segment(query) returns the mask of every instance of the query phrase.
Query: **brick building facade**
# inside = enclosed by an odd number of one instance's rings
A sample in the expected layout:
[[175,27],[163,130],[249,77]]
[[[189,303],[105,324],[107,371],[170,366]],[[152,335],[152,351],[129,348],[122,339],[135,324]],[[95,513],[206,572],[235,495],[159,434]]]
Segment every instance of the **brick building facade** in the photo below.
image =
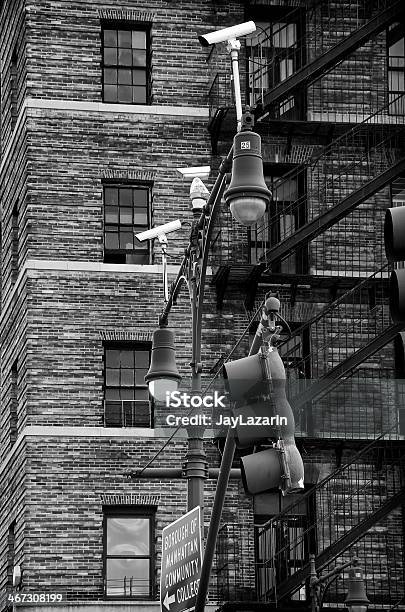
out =
[[[197,4],[193,1],[113,2],[2,0],[1,5],[1,259],[0,574],[1,610],[8,610],[14,567],[22,567],[21,593],[62,593],[63,605],[40,605],[49,610],[158,608],[162,528],[187,511],[187,484],[184,479],[162,480],[128,479],[127,472],[144,467],[168,439],[155,427],[143,379],[149,360],[152,336],[163,301],[159,244],[134,242],[133,233],[174,220],[192,221],[187,184],[175,168],[212,164],[207,186],[213,185],[221,156],[229,149],[236,126],[231,93],[229,59],[222,44],[211,50],[202,49],[196,35],[254,18],[260,33],[241,42],[241,78],[244,101],[251,106],[262,141],[265,176],[274,198],[264,221],[253,229],[238,227],[223,207],[210,259],[203,327],[204,381],[209,381],[247,328],[233,359],[245,355],[257,321],[255,314],[269,290],[278,293],[291,336],[283,329],[280,349],[288,373],[299,447],[305,462],[307,493],[290,506],[274,492],[254,499],[244,493],[241,481],[232,478],[226,499],[210,594],[211,604],[246,602],[283,605],[298,599],[304,610],[310,593],[304,585],[309,552],[317,554],[321,570],[352,556],[355,546],[366,573],[369,598],[377,605],[399,605],[405,594],[403,523],[403,441],[401,391],[402,338],[389,318],[387,281],[389,271],[382,246],[384,209],[405,203],[404,100],[404,8],[396,0],[360,1],[258,0]],[[186,290],[169,317],[176,334],[177,364],[185,380],[189,376],[191,322]],[[189,237],[188,223],[169,237],[169,279],[174,280]],[[174,438],[152,465],[181,468],[186,452],[185,438]],[[204,440],[210,467],[220,466],[222,441]],[[209,522],[216,481],[208,478],[205,490],[205,528]],[[331,604],[342,607],[345,582],[329,594]]]

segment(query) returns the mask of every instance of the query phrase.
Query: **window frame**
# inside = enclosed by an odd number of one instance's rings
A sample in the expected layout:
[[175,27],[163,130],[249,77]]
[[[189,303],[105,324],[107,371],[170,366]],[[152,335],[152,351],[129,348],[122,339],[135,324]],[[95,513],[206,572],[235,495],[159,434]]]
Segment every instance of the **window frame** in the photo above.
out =
[[[254,555],[256,567],[260,568],[260,564],[267,559],[260,554],[265,549],[267,542],[275,549],[268,555],[273,558],[275,572],[273,578],[275,588],[284,580],[292,575],[308,563],[310,554],[316,554],[318,547],[317,536],[316,532],[312,527],[315,522],[317,512],[314,495],[299,504],[297,513],[287,514],[282,524],[277,523],[278,514],[254,514]],[[302,548],[303,556],[299,559],[288,554],[291,533],[291,529],[302,529],[303,533]],[[298,597],[289,598],[288,601],[307,599],[308,595],[308,585],[304,584]],[[260,597],[261,591],[261,579],[262,575],[259,570],[256,574],[256,590]],[[278,558],[277,551],[282,552],[285,550],[285,564],[276,564]],[[269,536],[262,547],[260,537],[266,525]],[[278,491],[280,514],[284,513],[280,492]],[[269,523],[272,519],[276,519],[275,527]],[[306,488],[307,492],[313,486]],[[270,571],[270,567],[263,570]],[[296,507],[296,502],[291,502]],[[286,503],[287,508],[290,503]]]
[[[103,20],[101,23],[101,47],[100,51],[101,57],[101,81],[102,87],[101,92],[102,102],[106,104],[122,104],[139,106],[140,105],[151,105],[152,101],[151,79],[152,63],[152,52],[151,45],[152,41],[151,28],[151,23],[125,20]],[[145,32],[146,36],[145,50],[146,52],[146,60],[144,69],[146,78],[145,89],[145,101],[138,102],[130,101],[132,102],[118,101],[118,91],[116,101],[105,100],[105,69],[109,68],[119,70],[119,68],[126,68],[131,70],[132,89],[135,85],[133,83],[133,75],[137,70],[132,63],[130,67],[123,64],[119,64],[117,59],[117,63],[113,65],[105,64],[104,57],[104,51],[105,47],[104,40],[104,31],[109,29],[114,30],[137,32]],[[117,49],[120,48],[117,41]],[[119,84],[117,79],[117,88]],[[139,66],[139,72],[141,71]]]
[[[388,115],[400,116],[405,115],[405,23],[400,23],[398,22],[387,28],[386,33],[386,56],[387,78]],[[402,37],[404,41],[404,56],[390,56],[390,47],[396,42],[400,41]],[[400,75],[402,71],[403,81],[404,83],[403,90],[391,90],[391,76],[394,74]],[[395,67],[391,66],[391,60],[393,57],[398,59],[403,58],[403,67]],[[402,102],[402,106],[396,109],[392,107],[396,99],[396,105],[398,102]],[[393,101],[391,101],[391,96],[393,97]],[[403,97],[398,100],[401,95]]]
[[[153,225],[153,198],[152,183],[147,181],[135,181],[110,180],[102,182],[103,194],[103,262],[114,264],[126,264],[149,265],[153,263],[153,247],[154,241],[147,241],[142,244],[142,249],[107,248],[106,244],[107,232],[108,226],[117,228],[118,242],[119,240],[121,227],[127,228],[128,233],[131,233],[135,242],[135,234],[150,229]],[[130,224],[121,223],[119,218],[121,207],[119,201],[119,191],[117,208],[118,212],[118,222],[107,222],[106,216],[107,212],[107,206],[113,206],[106,201],[106,188],[127,189],[133,190],[137,189],[146,191],[147,195],[147,221],[146,225],[141,224],[137,225],[133,222]],[[135,259],[137,251],[147,251],[146,261],[142,262],[131,261],[131,259]]]
[[[261,65],[269,67],[266,72],[261,67],[263,78],[267,82],[268,91],[286,79],[281,79],[284,62],[289,60],[293,61],[292,71],[286,78],[301,68],[306,63],[307,47],[305,26],[306,22],[306,15],[304,6],[298,13],[295,19],[285,19],[290,17],[291,7],[267,6],[266,11],[258,7],[247,15],[246,19],[252,19],[261,25],[262,32],[268,30],[272,34],[265,39],[270,42],[262,48],[268,48],[268,62],[259,61]],[[307,106],[307,88],[303,87],[274,105],[269,111],[271,118],[286,120],[306,120]],[[250,39],[246,38],[246,72],[248,76],[246,80],[247,99],[250,100],[250,106],[256,106],[260,101],[260,96],[255,96],[254,83],[259,79],[251,79],[252,50],[255,46],[247,44]],[[279,40],[283,37],[284,28],[276,27],[282,24],[287,27],[287,33],[289,26],[294,25],[296,38],[294,43],[286,47],[275,47],[272,42],[277,35]],[[257,40],[258,34],[251,36]],[[273,63],[269,62],[273,58]]]
[[[103,573],[104,599],[109,600],[146,600],[154,600],[156,595],[155,573],[156,569],[156,554],[155,543],[156,521],[156,508],[152,506],[143,506],[120,505],[116,506],[103,506]],[[149,555],[137,555],[131,556],[107,555],[107,544],[108,522],[108,518],[147,518],[149,521]],[[139,559],[149,559],[149,592],[147,596],[143,595],[108,595],[107,561],[112,558]]]
[[[134,389],[134,400],[136,400],[135,393],[136,389],[148,389],[147,382],[143,385],[137,385],[134,378],[134,385],[126,387],[124,386],[107,385],[107,371],[106,350],[118,350],[145,351],[149,351],[149,366],[151,361],[152,343],[148,341],[112,341],[103,343],[103,394],[104,416],[104,426],[111,427],[121,427],[119,428],[130,427],[154,428],[154,404],[152,396],[149,394],[148,402],[149,406],[149,426],[142,424],[136,424],[134,417],[131,414],[131,425],[126,425],[126,414],[122,407],[121,412],[122,417],[119,425],[107,424],[107,402],[121,402],[125,400],[107,398],[106,393],[108,388],[115,389],[113,388],[122,389],[129,388]],[[137,367],[134,366],[134,373]]]
[[[281,222],[287,216],[282,214],[282,200],[272,200],[268,206],[263,220],[256,227],[248,228],[247,233],[249,263],[258,264],[257,254],[264,253],[267,249],[267,244],[274,244],[282,240],[281,236],[282,232]],[[277,274],[304,275],[309,274],[310,267],[309,246],[305,244],[297,249],[289,256],[281,261],[277,261],[272,264],[272,273]],[[308,213],[306,179],[305,172],[300,172],[297,178],[297,194],[300,201],[299,206],[293,211],[294,221],[294,232],[307,223]],[[276,165],[272,165],[271,169],[264,168],[265,182],[274,193],[274,185],[281,177],[282,168],[277,169]],[[294,267],[293,272],[286,268]]]

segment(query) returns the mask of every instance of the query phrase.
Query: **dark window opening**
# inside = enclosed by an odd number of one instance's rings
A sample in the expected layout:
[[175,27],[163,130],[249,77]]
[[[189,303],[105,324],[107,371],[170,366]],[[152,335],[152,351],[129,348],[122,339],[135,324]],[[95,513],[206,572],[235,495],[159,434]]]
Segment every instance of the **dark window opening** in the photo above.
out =
[[[255,228],[248,230],[248,240],[250,251],[250,263],[258,263],[264,259],[266,250],[271,246],[279,243],[291,235],[307,222],[307,206],[304,173],[285,180],[281,181],[276,176],[265,176],[265,181],[272,193],[272,200],[264,218]],[[296,274],[307,274],[309,269],[308,245],[304,245],[295,249],[293,253],[281,261],[271,262],[271,273]]]
[[151,227],[151,196],[150,187],[139,185],[105,185],[104,190],[104,262],[109,263],[146,264],[151,263],[151,241],[140,242],[135,235]]
[[15,531],[16,523],[14,520],[10,525],[8,529],[7,542],[7,585],[10,590],[13,585],[13,573],[15,561]]
[[18,209],[17,205],[15,205],[12,212],[11,245],[11,279],[14,284],[17,280],[19,268],[19,216]]
[[388,64],[387,68],[388,80],[389,113],[395,115],[405,115],[405,23],[395,23],[387,30],[387,60]]
[[154,510],[145,508],[119,507],[104,509],[104,561],[105,595],[111,598],[119,598],[150,599],[154,597],[154,558],[155,554],[154,545]]
[[13,130],[17,122],[18,111],[18,87],[17,83],[18,75],[18,57],[15,49],[11,57],[10,68],[10,95],[11,117],[11,124]]
[[[277,515],[272,516],[266,515],[255,515],[254,519],[255,527],[255,555],[257,571],[256,576],[256,584],[258,599],[262,600],[271,590],[309,563],[309,554],[316,554],[316,529],[314,499],[311,497],[294,507],[294,512],[281,514],[279,519]],[[305,585],[290,596],[290,600],[307,600],[309,594]],[[283,508],[280,500],[279,506],[281,512]],[[293,502],[292,498],[287,505]],[[272,495],[281,495],[277,493]],[[272,517],[273,521],[269,522]]]
[[150,104],[150,37],[149,28],[131,25],[120,22],[105,25],[102,32],[102,45],[103,93],[103,101],[109,103],[136,104]]
[[[248,83],[248,95],[251,107],[262,101],[266,93],[296,72],[305,63],[305,40],[304,35],[305,21],[302,14],[289,22],[289,10],[274,7],[271,11],[272,20],[261,14],[248,17],[255,20],[257,28],[255,35],[246,40]],[[295,119],[305,119],[306,105],[305,91],[298,91],[276,104],[270,111],[272,118]]]
[[105,396],[104,400],[105,408],[105,426],[110,427],[153,427],[153,405],[150,399],[148,386],[145,382],[144,378],[149,368],[151,348],[151,343],[132,343],[118,344],[114,343],[105,347],[104,359],[105,381]]

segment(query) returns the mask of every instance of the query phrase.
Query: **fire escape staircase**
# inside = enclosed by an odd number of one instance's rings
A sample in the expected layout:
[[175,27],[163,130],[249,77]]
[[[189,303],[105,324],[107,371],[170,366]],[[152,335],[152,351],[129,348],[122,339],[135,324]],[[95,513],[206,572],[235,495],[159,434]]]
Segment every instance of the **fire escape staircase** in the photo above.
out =
[[405,7],[402,0],[399,0],[379,11],[365,23],[331,48],[320,55],[296,71],[290,76],[265,93],[263,97],[263,106],[265,111],[270,106],[281,101],[296,91],[304,86],[308,86],[343,60],[350,54],[363,45],[374,35],[378,34],[396,18],[405,12]]
[[[401,447],[391,440],[391,432],[382,435],[360,451],[347,463],[334,471],[303,496],[271,520],[262,530],[272,532],[299,514],[298,508],[306,504],[311,506],[311,499],[318,507],[316,514],[309,523],[306,529],[280,549],[273,550],[263,565],[277,575],[276,566],[279,572],[288,571],[288,558],[294,557],[294,551],[301,549],[304,543],[314,552],[316,547],[320,552],[316,556],[317,571],[321,571],[339,558],[340,562],[344,553],[363,538],[365,534],[405,502],[405,483],[404,478],[405,456]],[[310,567],[307,563],[272,588],[262,594],[262,600],[278,603],[295,593],[309,577]]]
[[[292,359],[295,369],[304,372],[309,370],[313,377],[310,381],[301,380],[299,392],[295,394],[293,386],[290,396],[290,400],[296,412],[303,409],[312,402],[325,395],[336,387],[341,379],[346,379],[352,375],[358,367],[378,352],[402,330],[404,325],[391,323],[388,308],[388,277],[391,265],[387,263],[367,278],[364,279],[295,330],[290,338],[281,344],[280,349],[284,361],[287,365]],[[299,337],[304,331],[310,331],[316,336],[328,329],[324,344],[316,347],[309,354],[301,355],[298,361],[294,351],[298,345],[293,343],[293,348],[289,350],[288,345],[294,337]],[[358,332],[367,321],[366,329],[360,336]],[[332,366],[328,369],[326,364],[330,363],[332,357]],[[359,337],[362,337],[363,343],[359,346]],[[341,342],[344,337],[345,343]]]

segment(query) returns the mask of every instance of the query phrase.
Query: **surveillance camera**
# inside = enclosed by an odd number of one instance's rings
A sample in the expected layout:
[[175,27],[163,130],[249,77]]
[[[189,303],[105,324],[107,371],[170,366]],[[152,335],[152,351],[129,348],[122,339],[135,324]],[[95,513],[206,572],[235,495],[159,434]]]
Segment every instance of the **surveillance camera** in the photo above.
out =
[[196,177],[201,178],[208,178],[211,169],[210,166],[200,166],[198,167],[177,168],[176,170],[181,174],[184,179],[192,179]]
[[140,241],[151,240],[158,237],[169,233],[177,230],[181,228],[181,222],[178,218],[177,220],[161,225],[137,234],[134,236]]
[[252,21],[250,21],[227,28],[219,30],[203,35],[199,35],[198,38],[202,46],[208,46],[217,43],[223,42],[253,33],[256,29],[256,24]]

